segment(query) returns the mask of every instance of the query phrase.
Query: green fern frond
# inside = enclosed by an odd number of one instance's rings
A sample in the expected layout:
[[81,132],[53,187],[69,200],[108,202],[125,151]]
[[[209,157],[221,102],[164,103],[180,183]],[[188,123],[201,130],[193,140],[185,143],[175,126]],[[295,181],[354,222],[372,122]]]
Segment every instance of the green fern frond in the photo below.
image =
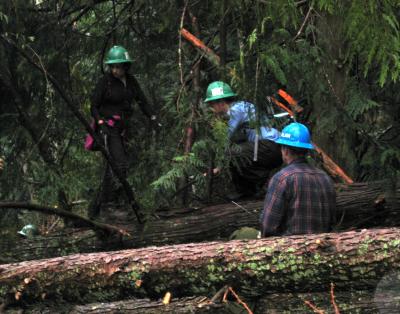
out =
[[262,54],[261,56],[264,63],[267,68],[268,69],[272,72],[275,77],[281,84],[285,85],[287,84],[287,80],[285,74],[279,64],[279,63],[275,57],[266,54]]

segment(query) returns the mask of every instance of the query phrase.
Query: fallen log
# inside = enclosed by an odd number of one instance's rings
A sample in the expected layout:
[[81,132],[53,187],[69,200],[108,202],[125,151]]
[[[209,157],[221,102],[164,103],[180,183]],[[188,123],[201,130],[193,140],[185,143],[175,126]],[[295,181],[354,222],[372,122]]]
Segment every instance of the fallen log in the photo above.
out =
[[[309,302],[317,308],[325,313],[334,313],[334,309],[329,292],[319,292],[315,293],[299,293],[277,294],[272,294],[261,298],[257,301],[257,305],[254,313],[261,314],[284,313],[298,314],[311,313],[313,312],[309,305],[305,304],[305,300]],[[345,291],[335,292],[335,301],[340,313],[395,313],[400,313],[400,302],[396,296],[384,295],[375,296],[374,291],[364,290],[356,290],[354,291]]]
[[35,304],[22,308],[18,307],[8,308],[6,314],[12,314],[22,313],[27,314],[59,313],[80,314],[120,313],[141,314],[157,314],[161,313],[172,314],[185,314],[189,313],[198,314],[215,314],[213,313],[228,314],[232,312],[225,311],[225,304],[221,304],[211,303],[209,299],[205,297],[187,297],[179,299],[172,299],[169,304],[164,304],[161,300],[157,301],[146,299],[129,299],[121,301],[111,302],[100,302],[83,305],[74,305],[65,302],[61,303],[49,302],[50,303],[43,302],[39,304]]
[[[223,239],[227,239],[231,233],[240,228],[246,226],[258,228],[259,224],[259,215],[264,202],[260,201],[254,201],[240,202],[239,206],[231,203],[216,205],[198,209],[186,209],[157,212],[160,219],[154,219],[147,222],[145,226],[138,225],[134,219],[118,218],[116,212],[114,217],[110,215],[118,209],[109,209],[108,221],[127,231],[132,237],[97,237],[94,231],[82,229],[67,229],[60,232],[25,240],[20,240],[16,243],[11,241],[0,241],[0,263],[9,263],[19,261],[54,257],[77,253],[83,253],[141,247],[152,245],[159,245],[209,241]],[[400,224],[400,190],[398,189],[395,199],[386,197],[386,183],[382,181],[366,183],[357,183],[350,185],[337,185],[337,191],[338,219],[339,223],[338,230],[345,230],[352,227],[395,226]]]
[[158,299],[168,291],[177,297],[207,294],[226,285],[232,286],[240,295],[258,297],[267,293],[315,291],[322,290],[332,282],[340,289],[373,289],[385,273],[400,270],[400,228],[390,228],[301,236],[279,237],[246,241],[215,242],[158,247],[152,247],[133,250],[73,255],[57,258],[0,265],[0,299],[4,302],[36,302],[48,298],[65,300],[73,304],[117,300],[128,296],[135,297],[148,297]]
[[[173,314],[188,313],[197,314],[232,313],[233,308],[240,309],[244,308],[236,302],[230,301],[226,303],[219,302],[213,303],[210,298],[198,296],[200,297],[187,297],[179,299],[172,299],[169,304],[163,304],[161,300],[157,301],[146,299],[131,299],[113,302],[101,302],[82,305],[72,305],[68,303],[54,304],[50,304],[42,303],[22,308],[9,308],[6,313],[11,314],[23,313],[28,314],[58,313],[81,314],[119,313],[140,314],[149,314],[168,313]],[[327,313],[333,313],[333,307],[331,297],[328,292],[315,292],[313,293],[288,293],[272,294],[264,296],[256,300],[248,301],[248,304],[254,314],[266,314],[285,313],[300,314],[312,312],[310,308],[305,302],[306,300],[319,309]],[[394,296],[386,294],[375,295],[375,291],[363,290],[352,290],[350,291],[339,291],[334,293],[335,301],[340,313],[377,313],[380,311],[384,313],[400,313],[400,301]]]
[[112,313],[119,311],[122,313],[141,314],[157,314],[161,313],[180,314],[194,313],[198,314],[229,313],[224,310],[224,304],[220,304],[210,303],[206,297],[186,297],[188,298],[174,299],[169,304],[165,304],[161,301],[154,301],[147,299],[141,299],[126,301],[122,301],[110,303],[99,303],[80,306],[75,306],[69,314],[89,314]]

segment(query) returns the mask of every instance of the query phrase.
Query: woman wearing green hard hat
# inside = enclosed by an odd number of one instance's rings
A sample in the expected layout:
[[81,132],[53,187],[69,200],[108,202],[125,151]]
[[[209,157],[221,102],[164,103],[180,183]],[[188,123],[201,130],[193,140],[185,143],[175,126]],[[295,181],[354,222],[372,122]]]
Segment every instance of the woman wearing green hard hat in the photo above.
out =
[[[142,91],[135,78],[128,72],[133,61],[128,52],[124,47],[115,45],[109,50],[106,59],[107,71],[104,75],[98,82],[93,92],[91,99],[91,113],[95,122],[95,126],[102,136],[104,140],[105,149],[107,149],[121,174],[126,178],[128,167],[128,161],[124,143],[125,142],[124,135],[128,122],[132,115],[133,111],[133,101],[137,102],[142,112],[154,123],[155,117],[151,110],[145,103],[145,99]],[[92,206],[90,216],[93,217],[99,213],[99,204],[114,201],[115,197],[113,196],[117,191],[111,169],[106,160],[106,168],[100,194],[95,205]]]

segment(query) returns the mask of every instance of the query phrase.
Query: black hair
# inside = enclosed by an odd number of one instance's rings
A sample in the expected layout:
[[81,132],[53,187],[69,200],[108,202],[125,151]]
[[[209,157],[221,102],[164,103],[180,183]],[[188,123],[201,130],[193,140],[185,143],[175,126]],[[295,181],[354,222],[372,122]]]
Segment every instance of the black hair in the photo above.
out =
[[[128,73],[131,67],[131,63],[125,62],[127,63],[120,63],[122,64],[124,69],[126,73]],[[112,70],[111,69],[112,64],[108,64],[107,67],[108,65],[108,71]]]
[[300,157],[304,157],[308,154],[309,150],[307,149],[296,147],[284,145],[281,145],[284,147],[288,149],[291,153],[293,155]]
[[131,63],[123,63],[124,68],[126,73],[128,73],[131,67]]

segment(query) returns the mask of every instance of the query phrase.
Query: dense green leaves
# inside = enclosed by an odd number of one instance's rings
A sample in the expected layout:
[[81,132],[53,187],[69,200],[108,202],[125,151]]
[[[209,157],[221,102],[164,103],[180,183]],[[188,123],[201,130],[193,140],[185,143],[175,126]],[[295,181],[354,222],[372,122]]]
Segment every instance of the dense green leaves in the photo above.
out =
[[[134,61],[132,70],[158,115],[163,126],[159,132],[154,132],[137,106],[127,136],[130,161],[129,181],[134,186],[140,202],[147,208],[155,208],[163,202],[158,195],[167,191],[171,193],[179,188],[181,177],[191,177],[197,181],[197,195],[205,195],[209,182],[202,176],[211,165],[225,167],[230,160],[226,157],[226,124],[215,120],[201,103],[209,81],[225,78],[242,98],[254,101],[261,111],[265,110],[266,97],[282,87],[302,102],[309,115],[306,122],[312,127],[314,140],[322,147],[355,179],[372,179],[386,175],[396,175],[398,171],[400,98],[397,84],[400,70],[399,2],[394,0],[342,1],[325,0],[303,1],[286,0],[272,1],[229,0],[223,1],[105,1],[50,1],[13,1],[11,5],[0,3],[0,76],[1,112],[0,153],[6,157],[7,167],[1,178],[1,198],[57,204],[60,189],[65,191],[71,201],[82,199],[90,200],[100,180],[102,166],[100,154],[83,151],[84,129],[72,114],[47,76],[42,74],[21,52],[31,57],[37,65],[53,76],[89,121],[89,97],[96,81],[105,69],[102,63],[106,50],[113,44],[122,44],[130,51]],[[225,55],[225,66],[217,68],[177,34],[184,9],[183,24],[218,54]],[[187,126],[193,127],[195,135],[190,152],[185,152]],[[217,184],[219,189],[228,183],[222,179]]]

